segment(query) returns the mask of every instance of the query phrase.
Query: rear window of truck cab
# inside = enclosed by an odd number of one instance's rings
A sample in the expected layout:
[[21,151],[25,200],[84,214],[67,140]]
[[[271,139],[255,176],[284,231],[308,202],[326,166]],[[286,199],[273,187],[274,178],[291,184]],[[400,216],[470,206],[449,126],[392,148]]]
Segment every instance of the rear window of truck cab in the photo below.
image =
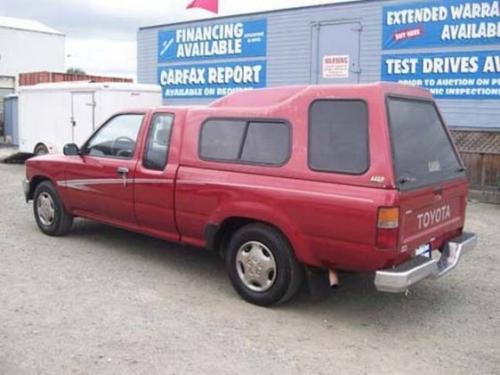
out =
[[202,124],[199,152],[201,159],[213,161],[276,166],[283,165],[288,159],[290,155],[290,128],[289,124],[281,121],[269,120],[227,119],[211,119]]
[[393,152],[394,168],[398,187],[403,190],[413,189],[444,181],[464,175],[464,169],[453,147],[452,142],[434,102],[426,100],[395,97],[388,97],[387,102],[391,140]]
[[309,137],[308,162],[311,169],[317,171],[350,174],[356,175],[365,173],[368,169],[369,163],[368,128],[368,110],[366,102],[359,100],[333,100],[321,99],[313,102],[310,107],[309,116]]

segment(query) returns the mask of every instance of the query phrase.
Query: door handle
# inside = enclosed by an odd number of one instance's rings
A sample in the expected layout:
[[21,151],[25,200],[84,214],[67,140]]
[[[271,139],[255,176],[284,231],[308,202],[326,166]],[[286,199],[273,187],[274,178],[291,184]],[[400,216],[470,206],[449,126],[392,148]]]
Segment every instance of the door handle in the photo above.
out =
[[127,187],[127,181],[128,177],[129,169],[125,167],[119,167],[117,168],[117,172],[122,178],[123,186],[126,187]]
[[117,169],[117,173],[121,175],[127,174],[129,173],[129,169],[125,167],[120,167]]

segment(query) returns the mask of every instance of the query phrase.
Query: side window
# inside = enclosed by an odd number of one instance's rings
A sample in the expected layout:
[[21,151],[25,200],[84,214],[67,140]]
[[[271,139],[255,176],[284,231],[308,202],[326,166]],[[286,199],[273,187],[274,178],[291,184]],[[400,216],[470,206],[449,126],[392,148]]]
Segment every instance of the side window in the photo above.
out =
[[203,126],[201,131],[200,148],[200,154],[201,158],[210,160],[248,163],[252,164],[279,165],[283,164],[288,158],[290,150],[290,130],[289,125],[282,122],[272,121],[224,120],[208,120]]
[[368,130],[368,110],[365,102],[357,100],[318,100],[311,105],[310,112],[309,137],[309,165],[311,169],[319,171],[358,174],[364,173],[368,169],[369,163]]
[[284,123],[274,122],[250,122],[248,126],[247,134],[242,151],[241,160],[245,162],[270,164],[275,165],[283,164],[287,159],[289,155],[290,141],[290,131],[289,126]]
[[135,149],[138,135],[144,116],[143,114],[125,114],[116,116],[111,119],[95,133],[86,145],[84,152],[89,155],[95,156],[112,157],[130,159],[134,156]]
[[143,162],[144,167],[148,169],[163,171],[167,163],[167,158],[169,149],[171,133],[174,120],[173,114],[156,114],[153,119],[149,131],[145,150],[145,154]]
[[200,153],[203,158],[207,159],[220,160],[235,161],[239,159],[239,155],[246,128],[246,121],[216,120],[209,120],[204,124],[202,128]]

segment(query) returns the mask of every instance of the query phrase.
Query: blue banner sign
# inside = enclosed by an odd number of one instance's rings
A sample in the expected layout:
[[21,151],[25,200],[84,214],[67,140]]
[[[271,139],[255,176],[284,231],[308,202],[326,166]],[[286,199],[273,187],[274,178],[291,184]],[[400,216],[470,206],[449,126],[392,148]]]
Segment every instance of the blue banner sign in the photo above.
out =
[[436,98],[459,99],[500,99],[500,51],[493,51],[412,54],[400,55],[385,55],[382,59],[382,80],[424,87],[430,90]]
[[267,19],[244,22],[223,23],[200,26],[195,26],[164,31],[160,31],[158,35],[158,62],[163,63],[198,60],[236,58],[241,57],[258,57],[265,56],[267,52]]
[[420,2],[394,6],[385,6],[383,12],[383,49],[423,48],[428,47],[474,45],[496,44],[500,43],[500,1],[485,0],[481,1],[450,0],[444,1]]
[[216,98],[224,96],[234,92],[266,87],[267,74],[265,61],[245,61],[243,62],[231,62],[204,64],[164,66],[158,68],[158,80],[163,90],[163,98]]

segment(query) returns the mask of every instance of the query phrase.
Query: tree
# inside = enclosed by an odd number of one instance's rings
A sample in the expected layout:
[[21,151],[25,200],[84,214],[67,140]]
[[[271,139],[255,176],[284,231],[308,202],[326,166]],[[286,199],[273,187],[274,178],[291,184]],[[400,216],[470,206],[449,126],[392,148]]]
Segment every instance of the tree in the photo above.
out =
[[76,75],[84,75],[86,74],[85,71],[79,68],[69,67],[71,68],[68,68],[66,73]]

